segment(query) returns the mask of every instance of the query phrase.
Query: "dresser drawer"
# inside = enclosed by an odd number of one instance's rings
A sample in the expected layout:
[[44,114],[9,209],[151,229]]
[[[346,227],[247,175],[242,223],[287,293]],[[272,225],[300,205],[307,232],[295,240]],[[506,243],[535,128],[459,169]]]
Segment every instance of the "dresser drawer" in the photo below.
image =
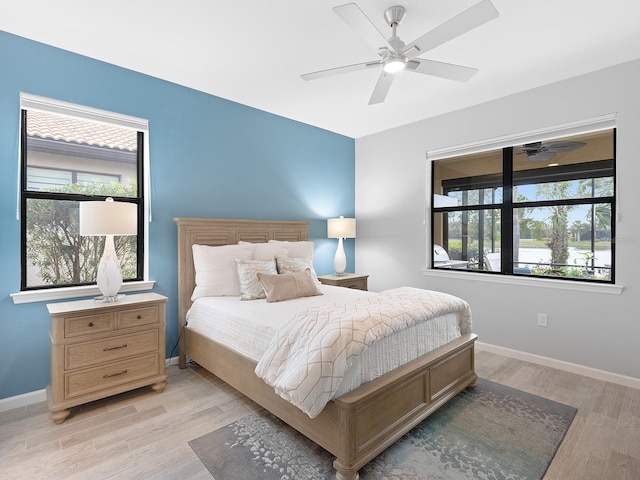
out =
[[65,338],[71,338],[113,330],[116,328],[116,323],[114,315],[111,313],[105,313],[103,314],[95,314],[83,316],[65,318],[64,323],[64,334]]
[[160,357],[158,353],[154,353],[135,358],[119,361],[109,363],[109,364],[77,372],[67,373],[64,376],[65,388],[65,399],[69,399],[75,397],[107,389],[119,385],[128,383],[157,375],[162,371],[161,366]]
[[367,290],[367,283],[366,279],[351,279],[353,280],[348,280],[341,283],[340,286],[343,287],[354,289],[365,290]]
[[69,370],[73,369],[121,359],[130,356],[137,355],[149,352],[157,352],[159,348],[159,333],[157,329],[130,335],[125,335],[96,341],[72,344],[65,346],[65,370]]
[[158,306],[152,306],[148,307],[145,307],[133,309],[129,309],[118,312],[118,328],[125,328],[143,325],[153,324],[157,324],[160,318]]

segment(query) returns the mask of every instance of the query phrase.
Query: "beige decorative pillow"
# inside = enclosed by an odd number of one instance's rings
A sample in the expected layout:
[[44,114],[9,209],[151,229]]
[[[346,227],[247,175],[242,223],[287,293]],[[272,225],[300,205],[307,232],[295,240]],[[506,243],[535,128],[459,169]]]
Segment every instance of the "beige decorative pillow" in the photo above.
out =
[[276,263],[278,274],[283,274],[300,272],[305,270],[309,270],[314,282],[318,285],[320,285],[317,275],[314,269],[312,260],[308,258],[300,258],[284,257],[276,256]]
[[257,273],[257,277],[266,294],[266,298],[269,303],[304,297],[315,296],[324,294],[318,288],[309,269],[300,272],[275,275],[261,273]]
[[262,286],[258,280],[257,274],[261,273],[277,275],[277,272],[275,259],[265,260],[243,260],[236,257],[237,271],[240,284],[241,295],[240,300],[251,300],[265,298],[266,295]]

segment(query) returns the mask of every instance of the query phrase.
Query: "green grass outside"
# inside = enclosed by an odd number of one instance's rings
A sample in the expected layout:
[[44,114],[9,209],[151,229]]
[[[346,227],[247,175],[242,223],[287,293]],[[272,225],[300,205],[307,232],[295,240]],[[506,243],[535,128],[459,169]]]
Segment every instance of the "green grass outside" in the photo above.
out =
[[[548,248],[547,244],[548,240],[544,239],[540,240],[530,239],[520,239],[520,248]],[[569,240],[569,246],[588,251],[591,249],[591,241],[573,241]],[[611,250],[611,242],[607,241],[595,241],[595,250]],[[461,241],[453,238],[450,242],[450,246],[458,250],[461,250]]]
[[[547,244],[548,240],[544,239],[540,240],[528,239],[521,239],[519,244],[521,248],[548,248]],[[583,250],[591,250],[591,243],[589,240],[581,241],[575,241],[569,240],[569,247],[577,248]],[[607,250],[611,249],[611,241],[595,241],[595,250]]]

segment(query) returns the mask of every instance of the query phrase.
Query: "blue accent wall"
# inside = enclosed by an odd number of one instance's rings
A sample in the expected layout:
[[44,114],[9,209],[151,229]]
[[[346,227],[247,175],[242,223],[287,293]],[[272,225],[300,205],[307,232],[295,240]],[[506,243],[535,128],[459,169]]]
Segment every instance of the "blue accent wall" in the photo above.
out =
[[[19,37],[0,31],[0,231],[0,399],[42,389],[49,383],[49,320],[44,302],[15,305],[9,295],[20,290],[20,224],[16,217],[18,174],[18,128],[20,91],[147,119],[150,127],[151,186],[153,218],[149,231],[150,279],[156,281],[155,291],[169,297],[167,308],[167,356],[177,341],[177,237],[173,218],[177,216],[298,220],[311,220],[309,236],[316,244],[314,264],[319,274],[331,273],[336,241],[326,239],[326,219],[340,215],[353,216],[355,205],[355,143],[353,139],[145,75]],[[345,245],[348,260],[347,271],[354,271],[354,240],[346,240]]]

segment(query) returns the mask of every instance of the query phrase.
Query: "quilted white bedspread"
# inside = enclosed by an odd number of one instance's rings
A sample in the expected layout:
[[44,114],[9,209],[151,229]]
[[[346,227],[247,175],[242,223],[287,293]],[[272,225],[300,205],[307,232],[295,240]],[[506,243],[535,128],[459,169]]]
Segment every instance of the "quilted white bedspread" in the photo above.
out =
[[309,308],[296,314],[273,338],[256,368],[256,374],[273,387],[279,395],[302,410],[312,418],[318,415],[339,389],[346,371],[366,348],[378,339],[446,313],[459,312],[459,325],[461,335],[471,331],[471,312],[467,302],[457,297],[444,293],[408,287],[403,287],[382,292],[377,295],[361,297],[353,300]]

